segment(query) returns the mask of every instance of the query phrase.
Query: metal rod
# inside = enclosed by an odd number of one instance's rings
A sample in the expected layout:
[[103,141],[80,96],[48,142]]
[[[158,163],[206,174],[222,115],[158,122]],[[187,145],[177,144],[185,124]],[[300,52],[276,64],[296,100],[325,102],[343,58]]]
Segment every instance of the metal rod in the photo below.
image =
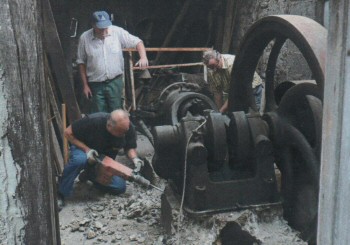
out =
[[203,62],[198,62],[196,63],[179,64],[178,64],[158,65],[145,67],[142,68],[138,67],[134,67],[131,69],[136,70],[149,69],[162,68],[179,67],[183,67],[196,66],[200,66],[198,65],[202,66],[203,64]]
[[[199,51],[203,51],[212,50],[212,48],[208,48],[202,47],[203,48],[197,47],[199,48],[192,48],[178,47],[175,47],[171,48],[145,48],[146,51],[153,52],[161,51],[162,52],[188,52]],[[123,49],[123,51],[127,51],[128,52],[132,51],[134,52],[138,50],[135,48],[125,48],[127,49]]]
[[159,190],[159,191],[163,192],[164,191],[160,188],[154,185],[150,184],[149,185],[155,189]]

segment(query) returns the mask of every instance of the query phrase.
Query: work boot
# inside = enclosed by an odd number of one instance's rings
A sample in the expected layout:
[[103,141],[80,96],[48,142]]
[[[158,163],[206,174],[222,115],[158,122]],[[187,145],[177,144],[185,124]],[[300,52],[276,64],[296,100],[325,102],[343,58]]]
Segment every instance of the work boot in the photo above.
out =
[[57,193],[57,197],[58,211],[60,212],[63,208],[65,205],[65,197],[59,192]]
[[88,174],[86,170],[84,170],[79,174],[78,178],[80,182],[85,183],[88,179]]

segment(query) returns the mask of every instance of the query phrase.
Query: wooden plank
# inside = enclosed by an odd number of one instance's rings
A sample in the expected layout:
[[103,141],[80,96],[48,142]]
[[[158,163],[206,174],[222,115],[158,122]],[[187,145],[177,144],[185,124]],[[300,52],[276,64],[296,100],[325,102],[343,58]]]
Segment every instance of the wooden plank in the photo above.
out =
[[55,122],[57,123],[57,126],[61,134],[62,136],[63,134],[63,124],[61,116],[58,109],[56,101],[53,94],[53,90],[50,83],[48,83],[48,94],[50,105],[53,111],[54,115]]
[[349,154],[350,150],[350,73],[350,6],[348,0],[340,0],[338,1],[330,1],[330,22],[328,36],[328,52],[327,57],[326,76],[324,96],[323,125],[322,139],[321,170],[318,221],[318,229],[317,244],[322,245],[337,245],[350,244],[350,191],[349,193],[350,180],[349,176],[350,168]]
[[[63,152],[64,162],[66,163],[68,160],[68,142],[66,136],[65,138],[63,133],[62,135],[63,141]],[[66,122],[67,121],[66,118],[66,105],[64,104],[62,104],[62,123],[63,121],[62,128],[63,132],[66,128],[67,127]]]
[[61,176],[63,172],[64,166],[64,160],[62,154],[61,148],[60,148],[54,128],[52,123],[50,123],[50,136],[51,146],[51,150],[53,154],[54,162],[53,167],[55,168],[57,176]]
[[223,40],[221,53],[229,53],[231,44],[231,41],[233,36],[233,32],[235,24],[235,20],[237,9],[237,0],[228,0],[227,2],[226,9],[225,20],[223,34]]
[[59,90],[56,85],[54,81],[54,79],[52,75],[51,70],[48,63],[48,59],[46,55],[44,55],[45,67],[45,73],[47,77],[47,82],[50,84],[52,93],[51,94],[53,95],[54,99],[56,102],[56,107],[57,107],[62,103],[60,102],[59,101],[59,97],[57,91]]
[[47,60],[45,58],[45,73],[47,78],[46,80],[47,94],[49,101],[50,106],[54,114],[53,117],[50,114],[50,118],[55,121],[59,130],[61,135],[63,135],[63,129],[61,116],[58,109],[58,101],[57,96],[54,89],[53,88],[53,83],[51,75],[50,77],[50,72],[49,68],[47,64]]
[[[134,75],[133,70],[135,70],[133,66],[132,57],[132,53],[133,52],[129,51],[129,64],[130,80],[131,85],[132,101],[132,110],[135,111],[136,109],[136,103],[135,90],[135,86]],[[143,67],[142,69],[144,69]]]
[[50,4],[49,0],[42,1],[44,13],[43,12],[44,32],[44,41],[45,51],[47,52],[51,66],[51,69],[56,79],[57,84],[60,91],[65,104],[67,105],[68,117],[70,123],[82,117],[81,115],[74,91],[73,85],[73,81],[72,77],[69,73],[66,64],[65,58],[56,27]]
[[[174,21],[172,26],[169,31],[164,40],[162,47],[167,47],[172,45],[170,45],[172,41],[172,40],[178,38],[177,34],[179,29],[182,24],[186,19],[187,18],[185,18],[187,14],[191,9],[191,5],[193,5],[194,1],[195,0],[189,0],[185,1],[178,15]],[[164,62],[164,54],[160,53],[158,53],[155,59],[155,64],[167,63],[169,62]]]

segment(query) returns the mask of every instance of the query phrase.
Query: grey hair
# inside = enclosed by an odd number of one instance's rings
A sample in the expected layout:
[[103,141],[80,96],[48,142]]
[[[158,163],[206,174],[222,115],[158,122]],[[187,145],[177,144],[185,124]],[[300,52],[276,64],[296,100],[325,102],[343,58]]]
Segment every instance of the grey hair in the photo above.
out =
[[107,120],[107,124],[112,127],[114,127],[112,128],[116,127],[117,123],[117,121],[113,119],[111,115],[109,115]]
[[[117,125],[117,120],[115,118],[116,117],[119,119],[125,119],[129,118],[129,113],[127,111],[120,109],[116,109],[118,110],[115,110],[109,114],[107,122],[109,126],[116,127]],[[112,114],[116,114],[115,117],[113,118]]]
[[202,60],[205,65],[208,65],[210,59],[214,59],[219,60],[221,58],[221,54],[218,51],[214,50],[207,50],[209,51],[205,51],[203,54]]

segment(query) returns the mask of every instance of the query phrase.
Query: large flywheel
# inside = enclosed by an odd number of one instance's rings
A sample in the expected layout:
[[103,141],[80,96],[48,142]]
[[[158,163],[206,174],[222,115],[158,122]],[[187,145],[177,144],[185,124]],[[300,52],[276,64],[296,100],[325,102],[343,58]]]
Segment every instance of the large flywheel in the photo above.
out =
[[[273,143],[274,147],[275,162],[282,174],[282,192],[284,211],[284,216],[291,226],[301,231],[304,238],[309,239],[316,232],[318,200],[322,118],[322,108],[327,35],[326,29],[316,22],[308,18],[290,15],[279,15],[266,17],[255,23],[249,30],[243,41],[236,58],[233,69],[229,98],[229,111],[252,111],[256,110],[251,84],[257,64],[266,47],[273,43],[265,72],[266,76],[265,93],[266,102],[262,117],[267,123],[269,127],[269,136]],[[308,83],[301,83],[292,87],[283,95],[279,105],[274,98],[276,66],[281,49],[287,40],[292,41],[304,57],[307,62],[316,84]]]

